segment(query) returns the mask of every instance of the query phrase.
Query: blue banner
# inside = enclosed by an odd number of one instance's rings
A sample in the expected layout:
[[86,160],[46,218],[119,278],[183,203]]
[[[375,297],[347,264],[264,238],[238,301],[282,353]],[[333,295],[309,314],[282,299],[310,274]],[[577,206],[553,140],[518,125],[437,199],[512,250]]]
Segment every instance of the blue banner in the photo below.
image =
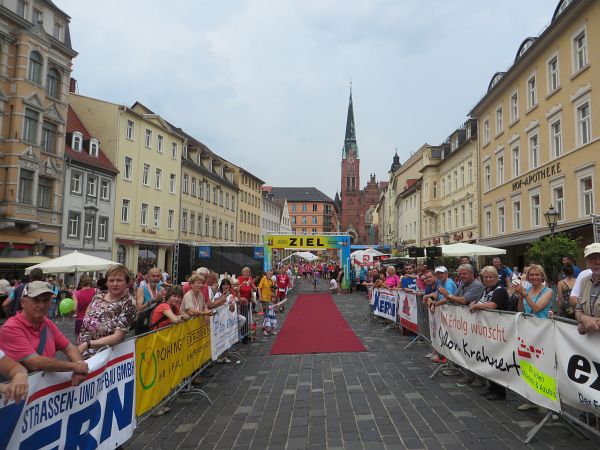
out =
[[256,259],[263,259],[264,257],[264,248],[262,247],[254,247],[254,253],[253,258]]
[[198,258],[210,258],[211,254],[211,247],[209,246],[199,246],[198,249]]

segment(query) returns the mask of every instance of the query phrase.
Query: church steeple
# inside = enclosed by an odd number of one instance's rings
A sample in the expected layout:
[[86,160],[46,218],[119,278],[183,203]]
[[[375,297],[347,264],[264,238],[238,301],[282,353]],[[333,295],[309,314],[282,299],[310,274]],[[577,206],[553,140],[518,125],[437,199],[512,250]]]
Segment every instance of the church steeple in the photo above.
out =
[[346,159],[350,154],[354,154],[354,158],[358,159],[358,150],[356,138],[355,125],[353,109],[352,89],[352,85],[350,85],[350,92],[348,110],[345,137],[343,151],[343,159]]
[[390,169],[390,172],[394,172],[396,170],[401,167],[401,165],[399,157],[397,153],[397,148],[395,154],[393,158],[393,162]]

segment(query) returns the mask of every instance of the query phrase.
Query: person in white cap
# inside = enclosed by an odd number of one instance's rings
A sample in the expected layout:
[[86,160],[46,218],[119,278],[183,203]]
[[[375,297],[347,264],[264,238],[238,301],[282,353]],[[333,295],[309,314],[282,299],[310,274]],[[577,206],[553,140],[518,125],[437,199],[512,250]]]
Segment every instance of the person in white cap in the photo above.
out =
[[445,299],[444,295],[452,295],[456,293],[458,288],[456,284],[449,276],[447,268],[444,266],[437,266],[434,271],[436,277],[438,280],[438,288],[435,296],[429,304],[430,308],[432,310],[438,305],[445,303]]
[[[84,381],[88,373],[88,367],[77,347],[71,343],[51,320],[47,317],[51,304],[53,292],[50,286],[45,281],[33,281],[26,286],[22,299],[22,310],[8,320],[0,330],[0,346],[7,356],[23,365],[30,371],[65,372],[73,372],[72,383],[75,387]],[[57,349],[67,355],[68,361],[60,360],[55,357]]]
[[577,295],[577,304],[575,308],[575,316],[578,323],[578,330],[580,334],[585,334],[589,332],[600,332],[600,301],[597,300],[600,295],[600,243],[594,243],[585,247],[584,252],[584,256],[590,272],[585,271],[581,273],[577,280],[579,290],[572,294]]

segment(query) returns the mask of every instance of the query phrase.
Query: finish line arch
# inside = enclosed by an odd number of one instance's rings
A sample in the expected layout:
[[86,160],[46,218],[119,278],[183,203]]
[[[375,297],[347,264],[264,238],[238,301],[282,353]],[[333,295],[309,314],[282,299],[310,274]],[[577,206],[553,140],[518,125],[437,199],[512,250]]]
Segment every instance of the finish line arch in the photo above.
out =
[[307,251],[326,250],[330,249],[338,251],[339,260],[344,272],[344,276],[341,282],[341,287],[347,290],[350,286],[350,235],[346,234],[317,234],[315,235],[265,235],[264,240],[264,261],[263,265],[264,273],[272,269],[272,251],[274,248],[281,249],[287,249],[297,251]]

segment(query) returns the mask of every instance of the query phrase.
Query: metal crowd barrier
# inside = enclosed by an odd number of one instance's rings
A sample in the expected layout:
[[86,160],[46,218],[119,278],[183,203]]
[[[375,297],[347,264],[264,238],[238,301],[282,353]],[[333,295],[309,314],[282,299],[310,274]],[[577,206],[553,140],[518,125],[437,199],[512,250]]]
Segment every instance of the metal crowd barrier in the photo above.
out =
[[416,299],[417,309],[418,333],[416,338],[405,346],[404,350],[411,348],[414,344],[422,343],[431,346],[430,328],[429,321],[429,316],[427,306],[423,299],[423,294],[417,294]]

